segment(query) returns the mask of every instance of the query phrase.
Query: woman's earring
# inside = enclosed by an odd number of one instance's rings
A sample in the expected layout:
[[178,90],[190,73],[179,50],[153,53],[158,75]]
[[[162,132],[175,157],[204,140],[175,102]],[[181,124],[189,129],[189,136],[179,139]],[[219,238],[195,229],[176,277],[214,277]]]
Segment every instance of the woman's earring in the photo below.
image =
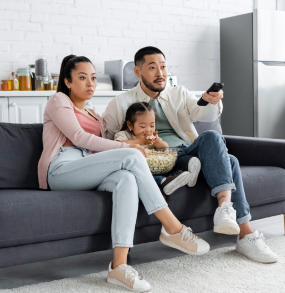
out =
[[69,97],[71,94],[71,88],[69,88]]

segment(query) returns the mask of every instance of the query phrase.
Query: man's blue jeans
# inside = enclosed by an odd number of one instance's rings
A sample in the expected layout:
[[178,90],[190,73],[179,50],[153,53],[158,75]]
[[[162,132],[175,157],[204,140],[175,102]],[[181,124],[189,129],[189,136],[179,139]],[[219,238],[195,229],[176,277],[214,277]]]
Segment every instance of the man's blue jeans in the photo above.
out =
[[239,163],[237,158],[232,155],[229,155],[226,146],[224,138],[216,131],[209,130],[202,133],[192,144],[187,146],[183,145],[178,147],[178,151],[179,155],[174,168],[176,170],[188,170],[188,162],[191,157],[195,156],[199,158],[201,162],[201,168],[207,183],[211,190],[211,195],[215,197],[220,191],[231,190],[232,192],[231,201],[233,202],[233,206],[237,213],[237,223],[241,224],[249,222],[251,218],[249,205],[246,199]]

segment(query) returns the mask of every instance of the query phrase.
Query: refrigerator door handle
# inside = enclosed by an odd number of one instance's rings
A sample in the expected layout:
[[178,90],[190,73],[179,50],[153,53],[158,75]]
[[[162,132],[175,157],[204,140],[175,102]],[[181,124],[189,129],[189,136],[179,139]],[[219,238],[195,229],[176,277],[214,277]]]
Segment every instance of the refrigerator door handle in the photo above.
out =
[[285,66],[285,61],[258,61],[267,66]]

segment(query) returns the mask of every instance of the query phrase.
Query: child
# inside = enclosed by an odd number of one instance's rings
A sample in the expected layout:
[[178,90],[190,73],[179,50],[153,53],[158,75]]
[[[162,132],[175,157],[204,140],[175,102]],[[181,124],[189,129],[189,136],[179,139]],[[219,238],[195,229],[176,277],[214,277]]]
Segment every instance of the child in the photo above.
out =
[[[132,104],[127,110],[126,114],[126,118],[121,131],[117,133],[114,138],[115,140],[128,143],[150,146],[156,149],[168,149],[168,144],[160,138],[159,139],[158,133],[155,129],[155,114],[151,104],[144,102]],[[193,168],[192,172],[186,171],[178,171],[171,175],[154,175],[154,178],[159,186],[161,187],[166,195],[169,195],[179,188],[187,184],[190,187],[195,186],[200,171],[201,165],[199,159],[195,157],[195,163],[199,168]],[[193,160],[194,158],[189,159]]]

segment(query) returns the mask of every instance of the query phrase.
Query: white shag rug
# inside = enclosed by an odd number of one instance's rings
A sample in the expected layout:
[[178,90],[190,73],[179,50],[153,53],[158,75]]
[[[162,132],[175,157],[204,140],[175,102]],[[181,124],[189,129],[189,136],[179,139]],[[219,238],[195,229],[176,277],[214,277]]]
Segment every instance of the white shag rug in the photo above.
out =
[[[267,240],[267,242],[270,246],[280,257],[279,262],[274,264],[262,264],[251,261],[235,252],[234,247],[221,248],[211,251],[207,255],[201,256],[190,256],[186,255],[164,260],[141,264],[134,266],[151,284],[153,288],[151,292],[158,293],[239,293],[247,292],[270,293],[285,293],[285,235]],[[112,285],[106,283],[106,277],[107,271],[66,279],[65,279],[12,289],[5,289],[0,291],[4,293],[79,293],[129,292],[128,290],[120,289]]]

